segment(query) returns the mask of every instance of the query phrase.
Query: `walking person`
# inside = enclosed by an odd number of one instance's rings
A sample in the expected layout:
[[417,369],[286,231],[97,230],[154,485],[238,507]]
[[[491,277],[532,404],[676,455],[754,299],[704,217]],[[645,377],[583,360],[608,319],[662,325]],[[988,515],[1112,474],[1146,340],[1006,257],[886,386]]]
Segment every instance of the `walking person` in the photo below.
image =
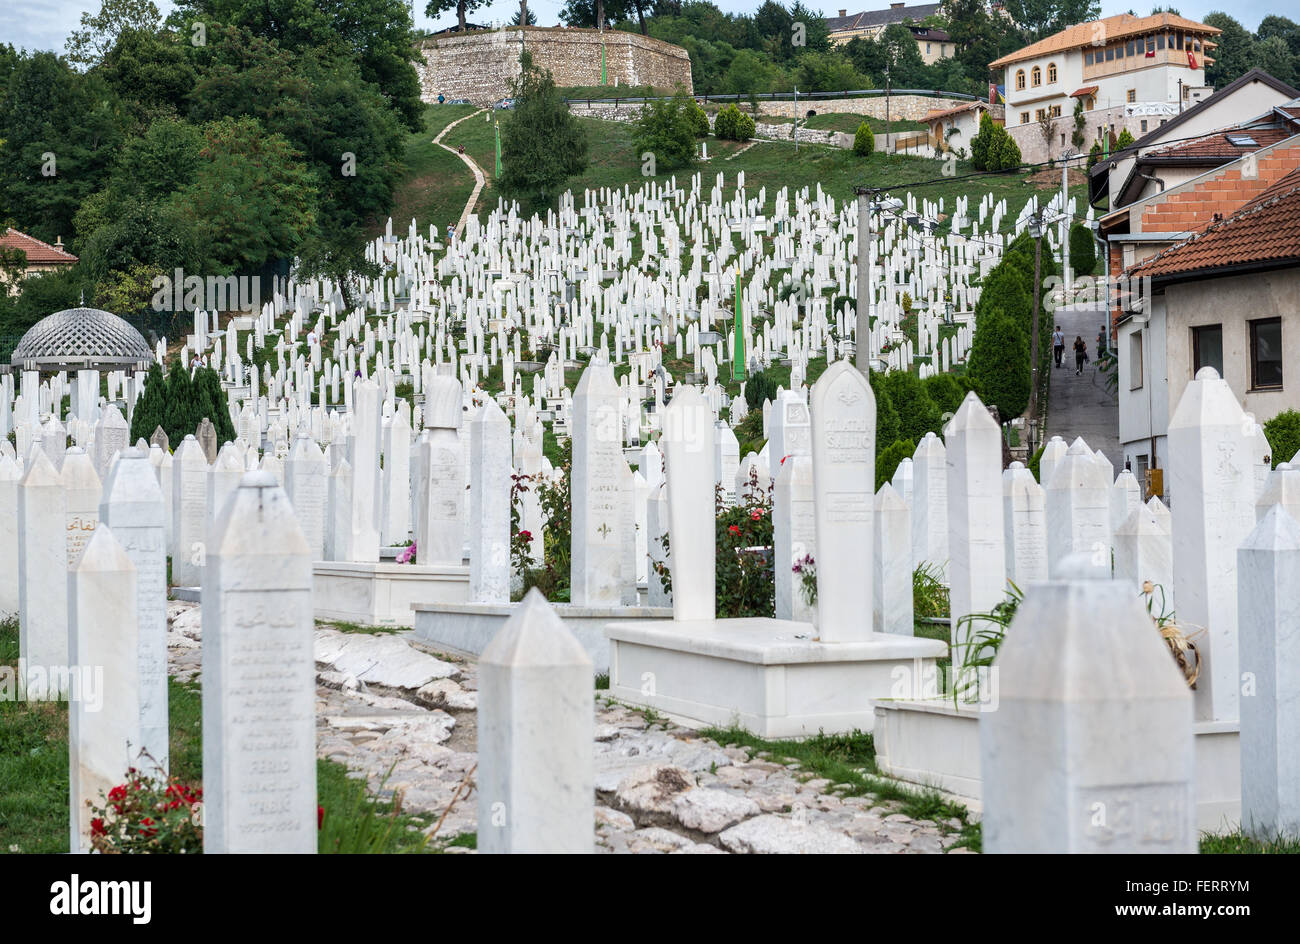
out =
[[1081,375],[1083,367],[1088,360],[1086,343],[1081,336],[1077,336],[1073,346],[1075,356],[1076,368],[1076,375]]
[[1060,325],[1057,325],[1052,339],[1054,352],[1055,365],[1056,369],[1062,366],[1065,341]]

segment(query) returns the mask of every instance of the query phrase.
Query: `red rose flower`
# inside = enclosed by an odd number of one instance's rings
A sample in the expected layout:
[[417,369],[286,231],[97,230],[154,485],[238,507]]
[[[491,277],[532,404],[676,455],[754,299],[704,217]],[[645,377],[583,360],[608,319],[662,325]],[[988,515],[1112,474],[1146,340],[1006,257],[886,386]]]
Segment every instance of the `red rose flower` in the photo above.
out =
[[95,818],[91,820],[91,832],[92,836],[103,836],[107,834],[107,831],[103,821],[101,818]]
[[325,813],[323,806],[318,805],[318,830],[323,828],[323,821]]
[[731,534],[736,535],[740,535],[740,528],[736,525],[731,525],[728,529]]

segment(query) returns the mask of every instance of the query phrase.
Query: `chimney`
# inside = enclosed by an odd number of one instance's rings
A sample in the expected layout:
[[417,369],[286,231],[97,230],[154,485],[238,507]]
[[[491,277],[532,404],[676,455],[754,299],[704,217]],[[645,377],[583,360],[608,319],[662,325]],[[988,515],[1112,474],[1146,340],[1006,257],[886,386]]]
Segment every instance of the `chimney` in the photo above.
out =
[[841,19],[847,16],[847,9],[840,9],[838,14]]
[[896,10],[904,8],[906,2],[891,2],[890,7]]
[[56,237],[56,243],[54,244],[56,248],[61,250],[63,248],[62,239],[61,241],[61,235]]

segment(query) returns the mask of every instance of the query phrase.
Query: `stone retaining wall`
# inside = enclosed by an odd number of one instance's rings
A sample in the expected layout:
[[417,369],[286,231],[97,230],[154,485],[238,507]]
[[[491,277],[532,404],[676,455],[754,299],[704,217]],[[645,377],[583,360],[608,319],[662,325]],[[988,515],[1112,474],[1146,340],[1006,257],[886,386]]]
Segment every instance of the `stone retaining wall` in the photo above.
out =
[[424,102],[434,102],[440,93],[450,99],[464,99],[486,106],[509,96],[512,83],[518,77],[520,49],[527,48],[537,65],[550,71],[558,86],[592,86],[600,84],[603,44],[608,85],[648,85],[667,90],[679,84],[692,91],[690,57],[681,47],[630,32],[563,28],[509,27],[498,30],[480,30],[430,37],[421,44],[422,62],[417,63]]

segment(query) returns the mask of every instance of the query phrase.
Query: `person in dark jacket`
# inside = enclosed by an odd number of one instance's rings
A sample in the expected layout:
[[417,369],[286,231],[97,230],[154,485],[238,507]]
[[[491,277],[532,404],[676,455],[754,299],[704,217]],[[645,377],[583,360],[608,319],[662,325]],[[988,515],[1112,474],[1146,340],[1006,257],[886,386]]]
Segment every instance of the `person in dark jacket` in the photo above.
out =
[[1077,336],[1073,346],[1076,364],[1076,375],[1081,375],[1083,367],[1088,360],[1086,343],[1081,336]]

